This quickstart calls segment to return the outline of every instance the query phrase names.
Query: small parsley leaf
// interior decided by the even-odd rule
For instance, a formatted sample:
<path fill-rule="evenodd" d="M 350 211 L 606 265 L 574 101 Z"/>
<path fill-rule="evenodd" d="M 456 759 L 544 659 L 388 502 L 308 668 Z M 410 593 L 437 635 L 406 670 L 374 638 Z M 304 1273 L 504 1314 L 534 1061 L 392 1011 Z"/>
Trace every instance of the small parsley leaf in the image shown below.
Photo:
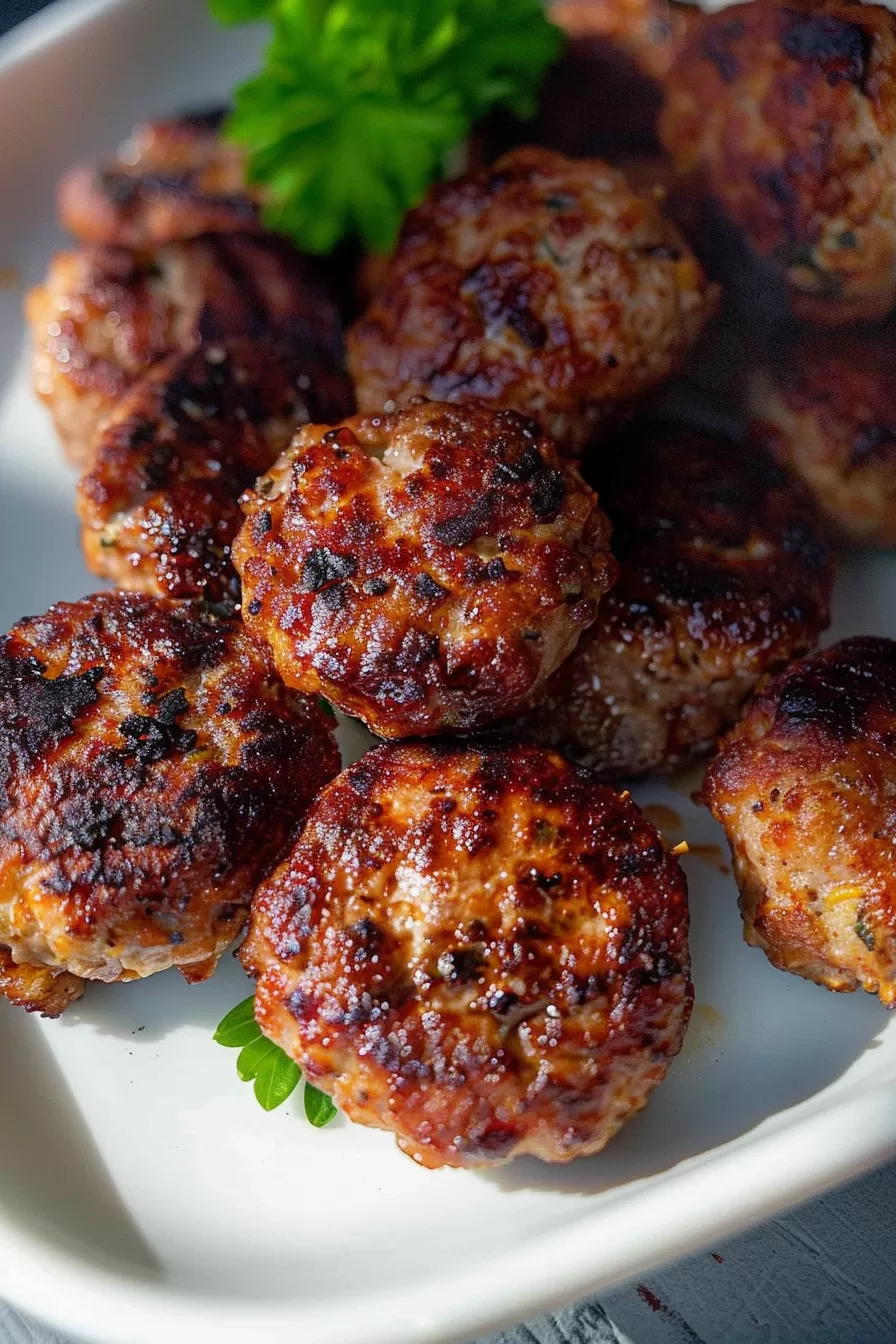
<path fill-rule="evenodd" d="M 260 1034 L 258 1038 L 242 1048 L 237 1059 L 237 1074 L 244 1083 L 255 1079 L 263 1068 L 268 1057 L 272 1052 L 279 1049 L 275 1044 Z"/>
<path fill-rule="evenodd" d="M 225 23 L 266 16 L 273 26 L 264 69 L 237 89 L 227 134 L 248 151 L 250 179 L 264 190 L 266 222 L 312 252 L 329 252 L 343 236 L 358 235 L 374 250 L 384 252 L 393 245 L 403 216 L 442 172 L 447 153 L 466 137 L 473 122 L 498 103 L 521 116 L 531 115 L 542 74 L 559 49 L 561 33 L 546 17 L 541 0 L 405 0 L 395 6 L 372 0 L 211 0 L 212 12 Z"/>
<path fill-rule="evenodd" d="M 221 1021 L 214 1034 L 214 1042 L 229 1048 L 243 1047 L 260 1038 L 262 1034 L 254 1015 L 254 994 L 231 1009 Z"/>
<path fill-rule="evenodd" d="M 276 4 L 276 0 L 209 0 L 209 7 L 214 18 L 224 25 L 231 25 L 259 21 L 268 17 Z"/>
<path fill-rule="evenodd" d="M 271 1052 L 266 1055 L 255 1076 L 254 1089 L 255 1097 L 266 1111 L 271 1111 L 287 1100 L 300 1081 L 301 1072 L 298 1066 L 279 1047 L 273 1046 Z"/>
<path fill-rule="evenodd" d="M 321 1128 L 328 1124 L 337 1114 L 337 1108 L 327 1095 L 306 1081 L 304 1091 L 304 1109 L 307 1120 L 316 1128 Z"/>

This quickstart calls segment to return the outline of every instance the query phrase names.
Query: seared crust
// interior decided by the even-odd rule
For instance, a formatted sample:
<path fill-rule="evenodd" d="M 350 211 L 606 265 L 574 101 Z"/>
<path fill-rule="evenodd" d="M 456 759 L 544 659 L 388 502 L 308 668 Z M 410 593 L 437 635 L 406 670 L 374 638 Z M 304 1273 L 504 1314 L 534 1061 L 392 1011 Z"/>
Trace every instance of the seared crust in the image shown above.
<path fill-rule="evenodd" d="M 216 340 L 227 337 L 279 341 L 297 346 L 309 356 L 341 359 L 341 336 L 337 312 L 310 263 L 284 241 L 273 236 L 231 235 L 206 236 L 138 254 L 121 248 L 90 248 L 56 254 L 45 282 L 27 295 L 26 312 L 34 337 L 33 381 L 36 393 L 50 407 L 67 455 L 76 465 L 88 466 L 98 425 L 132 383 L 156 360 L 174 351 L 191 348 L 199 339 Z"/>
<path fill-rule="evenodd" d="M 683 174 L 694 174 L 759 255 L 771 261 L 789 287 L 795 311 L 813 321 L 836 323 L 883 316 L 896 303 L 896 17 L 884 7 L 841 0 L 789 0 L 786 5 L 764 1 L 695 17 L 666 82 L 667 101 L 659 123 L 660 136 Z"/>
<path fill-rule="evenodd" d="M 481 406 L 424 403 L 391 415 L 357 417 L 334 429 L 310 425 L 243 501 L 247 520 L 233 547 L 234 562 L 243 582 L 243 618 L 250 630 L 268 641 L 284 681 L 301 689 L 320 693 L 386 738 L 477 728 L 519 711 L 594 619 L 598 601 L 613 579 L 606 520 L 575 466 L 563 460 L 533 422 L 512 412 L 495 412 Z"/>
<path fill-rule="evenodd" d="M 434 189 L 425 203 L 408 215 L 385 285 L 348 336 L 349 363 L 361 411 L 378 412 L 390 400 L 402 406 L 418 393 L 447 402 L 475 399 L 533 415 L 567 452 L 578 452 L 611 411 L 656 384 L 678 367 L 715 306 L 715 292 L 675 227 L 662 216 L 655 202 L 633 193 L 620 173 L 598 160 L 572 161 L 550 151 L 531 147 L 515 150 L 484 171 Z"/>
<path fill-rule="evenodd" d="M 0 946 L 0 995 L 16 1006 L 22 1007 L 29 1012 L 40 1012 L 43 1017 L 57 1018 L 70 1004 L 81 997 L 85 985 L 84 981 L 66 972 L 55 972 L 44 966 L 16 965 L 8 948 Z"/>
<path fill-rule="evenodd" d="M 290 855 L 257 893 L 242 962 L 258 978 L 255 1003 L 259 1024 L 353 1120 L 394 1132 L 400 1148 L 427 1167 L 494 1165 L 525 1153 L 558 1162 L 598 1151 L 645 1101 L 680 1047 L 691 1007 L 686 880 L 679 866 L 631 799 L 602 786 L 558 756 L 531 746 L 496 743 L 458 746 L 407 743 L 381 746 L 353 765 L 319 796 Z"/>
<path fill-rule="evenodd" d="M 247 185 L 245 150 L 222 139 L 220 128 L 223 111 L 139 123 L 111 158 L 74 165 L 60 181 L 56 198 L 61 225 L 83 242 L 140 249 L 213 232 L 245 232 L 259 228 L 259 192 Z"/>
<path fill-rule="evenodd" d="M 743 702 L 761 676 L 811 648 L 829 623 L 832 562 L 809 499 L 765 455 L 696 428 L 645 421 L 619 434 L 590 472 L 613 527 L 613 549 L 620 566 L 619 580 L 601 604 L 597 620 L 548 683 L 545 698 L 528 726 L 541 740 L 556 745 L 611 778 L 674 770 L 712 749 L 717 737 L 736 720 Z"/>
<path fill-rule="evenodd" d="M 188 980 L 205 979 L 244 924 L 253 887 L 275 861 L 308 800 L 338 769 L 339 757 L 327 720 L 310 700 L 283 688 L 265 651 L 257 648 L 237 623 L 218 620 L 190 606 L 109 591 L 19 622 L 0 644 L 0 938 L 16 962 L 108 981 L 133 979 L 176 965 Z"/>
<path fill-rule="evenodd" d="M 747 943 L 761 947 L 774 965 L 841 992 L 863 988 L 893 1007 L 896 999 L 896 642 L 881 638 L 848 639 L 801 662 L 769 683 L 757 696 L 707 772 L 703 797 L 726 831 L 733 852 Z"/>
<path fill-rule="evenodd" d="M 203 344 L 191 352 L 172 355 L 154 365 L 123 397 L 97 435 L 91 470 L 78 484 L 83 549 L 90 569 L 124 588 L 180 599 L 203 597 L 212 602 L 238 602 L 239 583 L 230 558 L 230 545 L 244 519 L 238 502 L 241 491 L 266 471 L 289 443 L 297 427 L 310 420 L 337 419 L 351 410 L 352 394 L 347 378 L 323 360 L 242 340 Z"/>
<path fill-rule="evenodd" d="M 753 436 L 785 467 L 803 480 L 836 534 L 846 541 L 871 546 L 896 546 L 896 350 L 893 330 L 814 334 L 801 330 L 784 357 L 754 371 L 749 392 Z"/>

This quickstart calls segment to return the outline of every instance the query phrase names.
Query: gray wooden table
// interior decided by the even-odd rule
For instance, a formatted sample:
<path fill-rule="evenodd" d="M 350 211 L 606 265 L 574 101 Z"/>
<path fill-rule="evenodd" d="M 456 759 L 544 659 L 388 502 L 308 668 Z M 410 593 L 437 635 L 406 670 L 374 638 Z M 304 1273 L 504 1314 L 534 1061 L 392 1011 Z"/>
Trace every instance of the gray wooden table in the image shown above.
<path fill-rule="evenodd" d="M 557 1315 L 542 1318 L 493 1337 L 486 1344 L 614 1344 L 624 1336 L 640 1344 L 896 1344 L 896 1163 L 820 1200 L 696 1256 L 671 1265 Z M 0 1344 L 59 1344 L 57 1337 L 0 1304 Z M 48 0 L 0 0 L 0 33 L 43 6 Z"/>

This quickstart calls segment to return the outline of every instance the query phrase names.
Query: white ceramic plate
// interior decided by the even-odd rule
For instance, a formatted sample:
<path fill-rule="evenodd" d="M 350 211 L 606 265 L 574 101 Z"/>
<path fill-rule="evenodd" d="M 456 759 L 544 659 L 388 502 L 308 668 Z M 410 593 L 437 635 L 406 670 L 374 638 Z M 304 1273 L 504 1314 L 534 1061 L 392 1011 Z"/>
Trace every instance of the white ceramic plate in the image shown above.
<path fill-rule="evenodd" d="M 57 1023 L 43 1023 L 0 1003 L 0 1297 L 99 1344 L 266 1344 L 284 1340 L 332 1344 L 426 1344 L 465 1339 L 683 1254 L 871 1166 L 896 1148 L 896 1021 L 866 996 L 839 997 L 774 971 L 741 941 L 734 889 L 712 849 L 689 857 L 697 1005 L 685 1049 L 651 1104 L 601 1156 L 559 1170 L 526 1160 L 491 1175 L 423 1171 L 399 1154 L 388 1137 L 338 1121 L 322 1133 L 309 1129 L 295 1101 L 267 1116 L 236 1077 L 233 1054 L 212 1044 L 212 1030 L 224 1012 L 246 994 L 249 985 L 229 957 L 212 983 L 190 989 L 173 972 L 135 986 L 95 987 Z M 137 117 L 219 98 L 256 57 L 259 34 L 216 30 L 205 17 L 201 0 L 68 0 L 18 31 L 0 49 L 0 329 L 0 625 L 92 589 L 76 546 L 71 477 L 62 464 L 47 419 L 28 392 L 20 306 L 23 287 L 38 279 L 55 244 L 51 199 L 57 172 L 75 156 L 113 145 Z M 896 559 L 855 557 L 840 574 L 834 636 L 864 631 L 894 633 Z M 675 809 L 692 844 L 718 846 L 722 837 L 709 817 L 688 800 L 693 778 L 673 790 L 650 785 L 637 796 Z"/>

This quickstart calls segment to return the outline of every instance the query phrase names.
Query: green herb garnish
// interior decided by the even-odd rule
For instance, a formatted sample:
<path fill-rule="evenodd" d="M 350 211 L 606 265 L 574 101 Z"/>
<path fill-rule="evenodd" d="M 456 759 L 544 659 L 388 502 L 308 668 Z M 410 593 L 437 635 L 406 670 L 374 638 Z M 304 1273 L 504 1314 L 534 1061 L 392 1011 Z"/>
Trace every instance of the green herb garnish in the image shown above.
<path fill-rule="evenodd" d="M 266 1111 L 271 1111 L 287 1100 L 301 1080 L 301 1070 L 278 1046 L 263 1035 L 254 1017 L 254 996 L 250 996 L 228 1012 L 218 1026 L 213 1039 L 222 1046 L 239 1049 L 236 1072 L 243 1082 L 253 1081 L 256 1099 Z M 304 1108 L 306 1116 L 314 1127 L 321 1128 L 336 1116 L 337 1109 L 326 1095 L 306 1081 L 304 1092 Z"/>
<path fill-rule="evenodd" d="M 249 178 L 264 189 L 266 223 L 311 252 L 329 252 L 343 236 L 357 235 L 373 250 L 384 252 L 393 246 L 404 212 L 421 200 L 431 182 L 442 174 L 447 154 L 465 139 L 474 121 L 498 104 L 523 117 L 532 116 L 541 75 L 560 47 L 561 33 L 545 16 L 541 0 L 403 0 L 393 6 L 378 0 L 208 0 L 213 14 L 224 24 L 266 19 L 274 29 L 262 71 L 238 87 L 226 134 L 249 151 Z"/>

